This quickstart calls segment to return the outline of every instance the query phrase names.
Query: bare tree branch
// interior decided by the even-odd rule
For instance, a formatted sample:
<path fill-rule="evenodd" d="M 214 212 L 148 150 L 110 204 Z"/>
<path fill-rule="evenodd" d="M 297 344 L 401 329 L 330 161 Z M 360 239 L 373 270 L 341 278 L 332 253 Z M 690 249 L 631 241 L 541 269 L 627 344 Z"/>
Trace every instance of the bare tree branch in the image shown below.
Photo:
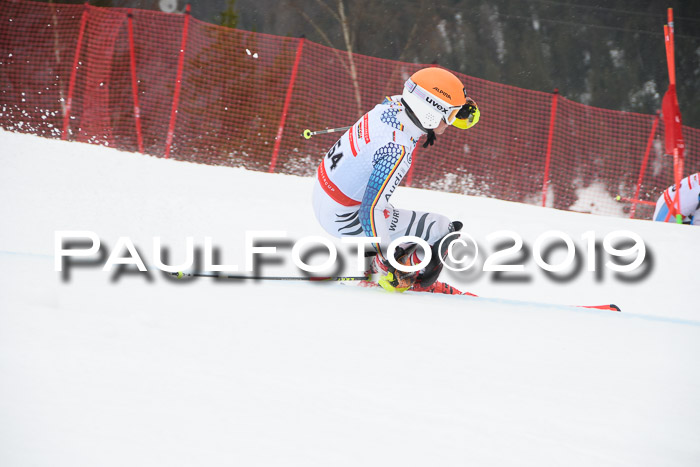
<path fill-rule="evenodd" d="M 330 47 L 335 49 L 334 45 L 330 39 L 321 28 L 319 28 L 317 24 L 301 9 L 294 5 L 294 7 L 302 16 L 316 31 L 321 37 L 324 42 Z"/>
<path fill-rule="evenodd" d="M 301 9 L 296 5 L 292 3 L 292 7 L 296 9 L 303 18 L 315 29 L 322 39 L 326 44 L 331 49 L 338 59 L 338 61 L 343 67 L 348 74 L 352 74 L 351 70 L 345 62 L 336 47 L 322 29 Z"/>
<path fill-rule="evenodd" d="M 402 62 L 406 53 L 409 47 L 413 41 L 413 39 L 418 28 L 419 21 L 414 21 L 403 49 L 397 60 Z M 423 11 L 424 1 L 425 0 L 421 0 L 418 9 L 419 11 Z"/>
<path fill-rule="evenodd" d="M 339 0 L 338 3 L 338 7 L 341 21 L 341 25 L 346 45 L 350 67 L 350 72 L 355 92 L 355 96 L 358 108 L 358 116 L 363 115 L 362 108 L 361 97 L 355 64 L 354 63 L 350 33 L 347 20 L 345 13 L 343 1 Z"/>
<path fill-rule="evenodd" d="M 323 6 L 336 20 L 336 21 L 341 22 L 341 20 L 337 13 L 324 2 L 321 0 L 316 0 L 316 2 Z"/>

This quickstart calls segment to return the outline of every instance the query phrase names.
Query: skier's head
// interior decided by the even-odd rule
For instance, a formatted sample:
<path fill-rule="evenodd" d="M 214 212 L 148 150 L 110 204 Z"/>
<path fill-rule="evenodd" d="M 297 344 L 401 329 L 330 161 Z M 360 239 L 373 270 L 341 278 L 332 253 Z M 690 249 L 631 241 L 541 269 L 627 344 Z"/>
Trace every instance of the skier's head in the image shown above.
<path fill-rule="evenodd" d="M 460 80 L 452 73 L 442 68 L 432 67 L 422 69 L 414 73 L 405 83 L 402 98 L 405 104 L 412 112 L 425 130 L 436 129 L 441 120 L 448 124 L 452 124 L 460 128 L 468 128 L 474 125 L 478 119 L 478 110 L 472 100 L 467 98 L 466 90 Z"/>

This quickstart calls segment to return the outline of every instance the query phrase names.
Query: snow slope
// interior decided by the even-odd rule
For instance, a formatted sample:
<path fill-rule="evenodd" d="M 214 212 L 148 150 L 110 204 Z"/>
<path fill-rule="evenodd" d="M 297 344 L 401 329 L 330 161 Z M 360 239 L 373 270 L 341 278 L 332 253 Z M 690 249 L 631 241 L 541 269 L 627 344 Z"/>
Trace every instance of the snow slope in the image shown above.
<path fill-rule="evenodd" d="M 420 294 L 392 294 L 340 284 L 291 282 L 174 281 L 160 273 L 102 272 L 100 267 L 71 267 L 67 278 L 54 270 L 54 231 L 87 230 L 97 232 L 108 255 L 120 236 L 129 236 L 150 267 L 153 236 L 160 236 L 175 263 L 184 259 L 185 236 L 192 235 L 199 246 L 208 235 L 221 250 L 221 262 L 245 266 L 244 231 L 285 230 L 291 241 L 309 235 L 323 235 L 310 210 L 311 179 L 162 160 L 96 146 L 50 140 L 0 131 L 0 274 L 0 466 L 240 465 L 245 466 L 442 465 L 692 466 L 700 464 L 700 313 L 694 267 L 700 260 L 696 228 L 557 211 L 495 200 L 402 188 L 391 198 L 395 205 L 440 212 L 465 222 L 466 229 L 489 254 L 488 234 L 505 229 L 516 231 L 530 248 L 545 230 L 564 230 L 582 247 L 581 234 L 592 229 L 598 239 L 615 230 L 630 230 L 642 236 L 650 255 L 644 278 L 626 281 L 603 267 L 592 273 L 584 268 L 560 283 L 544 275 L 529 256 L 522 258 L 526 271 L 505 282 L 492 273 L 443 274 L 442 280 L 490 299 Z M 299 274 L 289 262 L 289 248 L 280 248 L 281 264 L 264 264 L 261 274 Z M 543 304 L 619 304 L 622 313 Z"/>

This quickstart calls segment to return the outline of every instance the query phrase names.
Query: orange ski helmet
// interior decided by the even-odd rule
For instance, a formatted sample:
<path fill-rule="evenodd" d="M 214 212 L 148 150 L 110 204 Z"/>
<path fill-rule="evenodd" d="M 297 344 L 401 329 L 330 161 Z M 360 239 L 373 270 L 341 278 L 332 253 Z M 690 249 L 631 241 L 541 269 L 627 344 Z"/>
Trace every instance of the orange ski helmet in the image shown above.
<path fill-rule="evenodd" d="M 437 128 L 441 120 L 453 125 L 459 111 L 467 102 L 467 95 L 464 86 L 456 76 L 447 70 L 436 67 L 422 69 L 414 73 L 405 83 L 402 97 L 406 104 L 413 112 L 425 129 L 433 129 Z"/>

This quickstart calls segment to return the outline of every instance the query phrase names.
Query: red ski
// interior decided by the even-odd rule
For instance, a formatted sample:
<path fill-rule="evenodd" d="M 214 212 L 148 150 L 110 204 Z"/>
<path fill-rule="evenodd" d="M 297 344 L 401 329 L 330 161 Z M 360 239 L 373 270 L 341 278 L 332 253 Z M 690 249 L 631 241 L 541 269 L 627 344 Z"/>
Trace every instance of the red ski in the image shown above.
<path fill-rule="evenodd" d="M 438 281 L 426 288 L 415 286 L 406 292 L 417 292 L 442 294 L 451 295 L 462 295 L 472 297 L 483 298 L 490 299 L 485 297 L 479 297 L 478 295 L 468 292 L 463 292 L 455 287 L 443 282 Z M 621 310 L 616 304 L 607 304 L 605 305 L 596 305 L 592 306 L 578 305 L 565 305 L 577 307 L 620 312 Z M 381 288 L 378 283 L 368 280 L 359 280 L 356 285 L 363 287 Z M 514 303 L 518 303 L 517 301 L 507 300 L 502 300 Z M 523 301 L 522 303 L 527 303 Z"/>

